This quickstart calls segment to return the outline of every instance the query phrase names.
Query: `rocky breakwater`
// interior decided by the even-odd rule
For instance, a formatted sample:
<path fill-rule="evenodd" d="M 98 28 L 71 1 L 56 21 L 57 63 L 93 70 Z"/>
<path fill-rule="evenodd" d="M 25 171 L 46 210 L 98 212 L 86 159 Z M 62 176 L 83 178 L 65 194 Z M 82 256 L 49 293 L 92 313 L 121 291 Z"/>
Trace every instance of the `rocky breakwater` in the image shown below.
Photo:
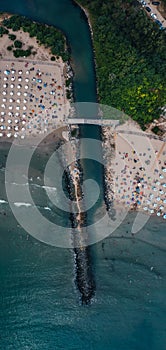
<path fill-rule="evenodd" d="M 70 143 L 68 147 L 64 156 L 64 160 L 67 164 L 66 171 L 66 180 L 69 197 L 71 201 L 70 208 L 70 218 L 72 229 L 73 229 L 72 242 L 74 252 L 75 270 L 75 282 L 78 290 L 80 294 L 81 304 L 89 304 L 95 292 L 95 284 L 91 264 L 91 258 L 90 249 L 88 243 L 88 236 L 86 228 L 87 219 L 85 207 L 84 202 L 84 194 L 82 190 L 83 180 L 83 170 L 81 165 L 80 156 L 80 149 L 79 128 L 71 126 L 69 128 L 69 135 Z M 72 136 L 74 131 L 76 131 L 77 137 Z"/>
<path fill-rule="evenodd" d="M 105 165 L 104 166 L 104 198 L 106 206 L 109 216 L 113 219 L 115 218 L 114 197 L 114 177 L 115 175 L 112 167 L 112 163 L 115 157 L 115 146 L 114 129 L 110 126 L 103 126 L 102 129 L 102 136 L 103 156 Z"/>

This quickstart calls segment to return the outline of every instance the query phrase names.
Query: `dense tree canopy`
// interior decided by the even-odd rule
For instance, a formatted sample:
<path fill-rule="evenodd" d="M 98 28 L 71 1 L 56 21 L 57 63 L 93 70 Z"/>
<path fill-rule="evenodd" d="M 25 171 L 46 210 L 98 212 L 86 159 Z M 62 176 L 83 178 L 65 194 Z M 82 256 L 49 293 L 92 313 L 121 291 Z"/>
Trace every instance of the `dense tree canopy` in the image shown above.
<path fill-rule="evenodd" d="M 149 19 L 137 1 L 129 0 L 78 0 L 79 3 L 88 9 L 92 24 L 94 36 L 94 44 L 97 66 L 97 75 L 99 98 L 101 103 L 110 105 L 116 108 L 124 111 L 140 124 L 144 128 L 146 124 L 160 116 L 160 108 L 166 103 L 166 33 L 158 28 L 156 23 Z"/>

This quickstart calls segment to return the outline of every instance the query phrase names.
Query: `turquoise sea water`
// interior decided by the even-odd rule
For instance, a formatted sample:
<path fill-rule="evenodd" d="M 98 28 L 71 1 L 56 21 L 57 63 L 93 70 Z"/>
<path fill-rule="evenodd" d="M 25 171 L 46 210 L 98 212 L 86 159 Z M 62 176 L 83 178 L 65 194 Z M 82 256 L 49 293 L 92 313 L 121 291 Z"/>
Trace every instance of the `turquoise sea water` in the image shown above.
<path fill-rule="evenodd" d="M 164 350 L 166 339 L 166 303 L 165 299 L 166 285 L 166 254 L 165 223 L 159 219 L 152 217 L 142 231 L 133 237 L 130 232 L 135 213 L 130 213 L 121 226 L 109 237 L 91 248 L 91 261 L 95 283 L 95 295 L 90 306 L 82 306 L 79 299 L 79 294 L 74 284 L 75 268 L 73 250 L 54 248 L 41 243 L 30 237 L 19 227 L 10 210 L 8 203 L 0 202 L 0 222 L 1 226 L 0 243 L 0 349 L 5 350 L 42 350 L 67 349 L 136 350 Z M 55 25 L 63 29 L 71 46 L 75 74 L 74 81 L 75 96 L 77 101 L 96 101 L 96 92 L 93 60 L 89 30 L 86 22 L 80 15 L 80 10 L 69 0 L 30 0 L 26 1 L 18 0 L 14 2 L 10 0 L 5 2 L 0 0 L 0 10 L 8 11 L 26 15 L 36 20 Z M 4 168 L 7 151 L 1 149 L 0 162 L 0 198 L 7 201 L 4 189 Z M 36 191 L 35 184 L 40 185 L 40 180 L 36 179 L 43 167 L 44 160 L 37 158 L 35 170 L 33 174 L 32 190 Z M 43 190 L 39 185 L 38 190 L 35 194 L 38 199 L 38 204 L 46 215 L 45 205 L 52 205 L 43 201 Z M 94 128 L 86 128 L 86 135 L 94 134 L 98 135 L 98 130 Z M 93 175 L 93 166 L 88 168 L 87 175 Z M 47 214 L 53 220 L 53 211 Z"/>

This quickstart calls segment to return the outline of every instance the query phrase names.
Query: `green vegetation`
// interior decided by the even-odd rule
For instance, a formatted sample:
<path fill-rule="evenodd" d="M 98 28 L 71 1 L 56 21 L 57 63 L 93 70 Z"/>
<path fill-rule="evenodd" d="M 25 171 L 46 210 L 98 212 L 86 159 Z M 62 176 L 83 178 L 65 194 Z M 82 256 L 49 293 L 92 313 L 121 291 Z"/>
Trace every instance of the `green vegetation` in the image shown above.
<path fill-rule="evenodd" d="M 143 129 L 149 123 L 160 116 L 160 107 L 165 106 L 166 96 L 166 34 L 158 28 L 157 24 L 150 20 L 142 9 L 138 2 L 131 0 L 78 0 L 79 3 L 89 10 L 94 36 L 94 44 L 97 66 L 96 70 L 98 85 L 99 99 L 100 103 L 109 105 L 123 111 L 139 123 Z"/>
<path fill-rule="evenodd" d="M 9 18 L 4 20 L 3 22 L 3 26 L 14 31 L 17 31 L 21 29 L 25 32 L 29 33 L 30 37 L 34 37 L 38 40 L 39 44 L 43 44 L 46 48 L 50 48 L 50 50 L 53 56 L 61 56 L 64 61 L 68 60 L 69 59 L 69 55 L 65 48 L 65 39 L 62 33 L 58 30 L 52 26 L 48 26 L 44 24 L 36 23 L 38 22 L 33 22 L 29 19 L 18 15 L 14 15 Z M 16 50 L 15 53 L 16 55 Z"/>
<path fill-rule="evenodd" d="M 22 44 L 23 45 L 21 41 L 17 40 L 15 40 L 14 43 L 15 48 L 22 48 Z"/>
<path fill-rule="evenodd" d="M 16 41 L 16 35 L 12 34 L 9 34 L 8 36 L 10 40 L 14 41 L 15 39 Z"/>
<path fill-rule="evenodd" d="M 9 30 L 8 32 L 8 29 L 7 29 L 2 26 L 0 26 L 0 36 L 1 38 L 4 34 L 8 34 Z"/>
<path fill-rule="evenodd" d="M 12 51 L 13 47 L 14 46 L 7 46 L 7 50 L 10 51 Z"/>
<path fill-rule="evenodd" d="M 26 49 L 28 50 L 23 50 L 19 49 L 13 50 L 13 53 L 16 58 L 21 57 L 27 57 L 31 55 L 31 53 L 32 53 L 30 48 Z"/>

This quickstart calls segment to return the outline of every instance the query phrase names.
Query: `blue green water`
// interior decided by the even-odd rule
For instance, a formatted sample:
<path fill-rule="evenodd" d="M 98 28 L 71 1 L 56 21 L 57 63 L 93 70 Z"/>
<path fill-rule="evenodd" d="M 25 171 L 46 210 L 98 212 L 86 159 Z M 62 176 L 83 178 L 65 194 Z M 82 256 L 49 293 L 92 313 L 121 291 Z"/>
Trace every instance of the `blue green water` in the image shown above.
<path fill-rule="evenodd" d="M 70 250 L 50 247 L 39 242 L 27 235 L 17 224 L 11 213 L 8 203 L 0 203 L 0 220 L 1 224 L 0 245 L 0 350 L 21 350 L 90 349 L 105 350 L 109 349 L 118 350 L 164 350 L 166 339 L 166 303 L 165 299 L 166 285 L 166 254 L 165 223 L 156 218 L 152 218 L 140 233 L 133 237 L 130 232 L 134 214 L 130 214 L 113 235 L 92 247 L 92 266 L 96 287 L 95 296 L 90 306 L 82 306 L 79 301 L 79 295 L 74 282 L 75 272 L 73 252 Z M 70 0 L 56 0 L 0 1 L 0 10 L 8 11 L 26 15 L 36 20 L 55 25 L 62 28 L 70 43 L 75 74 L 74 81 L 75 96 L 77 101 L 96 101 L 96 90 L 92 51 L 89 31 L 86 21 L 81 17 L 79 8 L 74 6 Z M 5 151 L 1 150 L 0 163 L 0 187 L 1 199 L 7 200 L 3 189 L 4 183 L 4 173 Z M 33 180 L 36 184 L 38 173 L 34 171 Z M 92 127 L 85 130 L 91 137 Z M 39 195 L 38 204 L 43 204 Z M 42 159 L 38 167 L 42 169 Z M 89 174 L 93 172 L 93 167 L 89 169 Z M 48 203 L 44 203 L 42 210 Z M 97 133 L 96 129 L 92 130 Z"/>

